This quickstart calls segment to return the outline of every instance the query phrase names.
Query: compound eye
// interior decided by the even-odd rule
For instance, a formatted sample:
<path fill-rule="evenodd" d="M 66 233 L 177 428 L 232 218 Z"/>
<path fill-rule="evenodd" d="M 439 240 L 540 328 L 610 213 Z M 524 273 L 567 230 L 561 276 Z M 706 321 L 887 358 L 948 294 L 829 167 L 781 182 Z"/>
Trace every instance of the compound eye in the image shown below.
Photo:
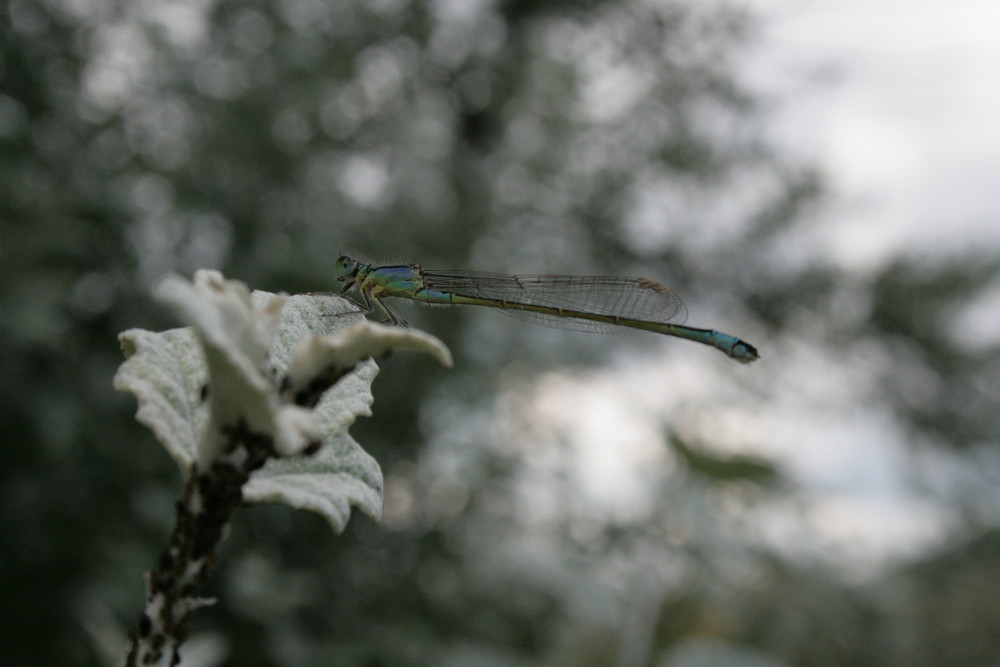
<path fill-rule="evenodd" d="M 356 262 L 347 256 L 342 256 L 335 262 L 335 274 L 338 280 L 346 278 L 353 274 L 356 266 Z"/>

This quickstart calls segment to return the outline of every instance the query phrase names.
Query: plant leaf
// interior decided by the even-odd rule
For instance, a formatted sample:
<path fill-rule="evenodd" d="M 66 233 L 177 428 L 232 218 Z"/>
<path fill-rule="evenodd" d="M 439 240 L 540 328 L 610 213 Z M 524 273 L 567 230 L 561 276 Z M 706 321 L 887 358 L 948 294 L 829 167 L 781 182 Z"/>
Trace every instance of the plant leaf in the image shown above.
<path fill-rule="evenodd" d="M 136 420 L 148 427 L 186 474 L 197 457 L 197 447 L 208 420 L 207 404 L 201 400 L 203 388 L 207 387 L 208 373 L 203 350 L 191 328 L 165 330 L 159 333 L 141 329 L 130 329 L 118 335 L 126 358 L 115 375 L 114 386 L 117 390 L 132 393 L 138 400 Z"/>
<path fill-rule="evenodd" d="M 115 377 L 115 388 L 135 394 L 138 400 L 137 420 L 148 426 L 187 475 L 195 462 L 207 463 L 220 454 L 219 435 L 239 422 L 272 439 L 279 455 L 254 472 L 244 488 L 244 499 L 250 502 L 278 502 L 321 513 L 337 533 L 344 529 L 353 505 L 377 520 L 381 514 L 383 482 L 379 466 L 346 432 L 358 415 L 369 415 L 373 398 L 369 389 L 378 369 L 370 357 L 383 355 L 398 347 L 429 352 L 444 363 L 450 363 L 450 354 L 438 340 L 420 332 L 369 324 L 360 315 L 350 316 L 354 308 L 349 302 L 333 295 L 278 296 L 264 292 L 250 293 L 241 283 L 225 280 L 219 272 L 199 271 L 191 283 L 177 276 L 167 277 L 154 289 L 157 297 L 193 326 L 156 333 L 139 329 L 128 330 L 119 336 L 126 358 Z M 280 389 L 290 364 L 296 369 L 296 379 L 315 386 L 335 368 L 335 377 L 319 394 L 314 408 L 288 403 Z M 306 437 L 322 444 L 314 455 L 301 454 Z"/>

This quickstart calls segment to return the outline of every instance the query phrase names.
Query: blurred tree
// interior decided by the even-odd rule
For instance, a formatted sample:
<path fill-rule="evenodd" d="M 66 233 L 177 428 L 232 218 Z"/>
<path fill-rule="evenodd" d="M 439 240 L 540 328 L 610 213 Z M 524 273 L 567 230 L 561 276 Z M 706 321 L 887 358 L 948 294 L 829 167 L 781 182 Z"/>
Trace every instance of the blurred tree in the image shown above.
<path fill-rule="evenodd" d="M 770 333 L 771 349 L 794 348 L 794 330 L 869 368 L 873 384 L 857 390 L 859 401 L 883 393 L 912 430 L 914 447 L 996 445 L 996 346 L 958 346 L 944 323 L 951 310 L 997 278 L 997 264 L 957 258 L 932 272 L 908 259 L 876 276 L 871 289 L 803 251 L 825 193 L 820 175 L 775 154 L 762 137 L 765 105 L 738 80 L 739 62 L 755 32 L 752 18 L 726 5 L 671 2 L 327 2 L 312 0 L 134 3 L 117 0 L 8 0 L 0 28 L 0 332 L 5 343 L 0 409 L 10 452 L 2 476 L 2 640 L 7 664 L 94 664 L 139 607 L 141 574 L 162 544 L 177 487 L 173 465 L 131 420 L 131 399 L 112 394 L 110 379 L 120 359 L 114 335 L 130 326 L 170 326 L 146 297 L 149 284 L 163 273 L 212 266 L 262 289 L 297 291 L 331 290 L 331 263 L 340 250 L 359 249 L 431 265 L 519 271 L 661 275 L 691 300 L 717 299 L 714 309 Z M 588 337 L 551 337 L 467 314 L 431 312 L 417 317 L 456 349 L 459 369 L 446 378 L 422 359 L 399 358 L 377 388 L 376 418 L 357 426 L 359 440 L 386 466 L 390 507 L 385 525 L 357 521 L 338 539 L 321 520 L 275 508 L 253 509 L 237 524 L 218 584 L 222 605 L 201 617 L 208 638 L 219 632 L 230 664 L 424 665 L 429 664 L 641 665 L 668 659 L 691 638 L 710 637 L 766 652 L 791 664 L 887 664 L 927 654 L 988 664 L 996 651 L 985 638 L 971 648 L 930 622 L 901 624 L 901 612 L 940 618 L 924 595 L 900 601 L 879 587 L 859 592 L 822 566 L 804 567 L 756 546 L 745 518 L 786 489 L 768 486 L 772 471 L 746 459 L 725 461 L 689 448 L 707 434 L 678 432 L 672 467 L 649 475 L 657 502 L 622 519 L 581 503 L 563 469 L 531 468 L 511 445 L 531 430 L 495 432 L 493 391 L 558 365 L 598 363 L 607 345 Z M 947 606 L 952 625 L 990 611 L 985 603 Z M 986 526 L 991 503 L 956 493 Z M 556 504 L 525 505 L 517 489 L 538 490 Z M 779 379 L 759 389 L 757 409 L 786 387 Z M 537 451 L 568 456 L 552 438 L 537 437 Z M 993 557 L 982 549 L 969 551 L 963 568 Z M 927 575 L 918 568 L 897 575 L 912 585 Z"/>

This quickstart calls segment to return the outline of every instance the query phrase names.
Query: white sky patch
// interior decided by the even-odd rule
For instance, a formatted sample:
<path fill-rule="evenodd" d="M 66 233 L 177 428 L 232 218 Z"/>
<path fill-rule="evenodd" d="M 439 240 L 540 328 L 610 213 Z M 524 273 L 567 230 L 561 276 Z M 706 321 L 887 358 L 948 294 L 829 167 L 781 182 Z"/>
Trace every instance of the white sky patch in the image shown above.
<path fill-rule="evenodd" d="M 865 581 L 877 576 L 884 567 L 900 560 L 918 557 L 923 551 L 947 538 L 954 518 L 947 508 L 916 497 L 859 498 L 850 495 L 809 493 L 801 496 L 798 503 L 781 502 L 765 505 L 755 518 L 760 541 L 790 557 L 824 561 L 846 576 L 856 581 Z"/>
<path fill-rule="evenodd" d="M 347 159 L 340 175 L 339 184 L 341 191 L 356 204 L 363 207 L 373 207 L 384 204 L 388 196 L 389 186 L 389 176 L 387 168 L 383 160 L 374 156 L 356 155 Z"/>
<path fill-rule="evenodd" d="M 743 0 L 764 22 L 756 57 L 746 60 L 745 74 L 781 99 L 772 129 L 782 145 L 823 166 L 832 182 L 848 200 L 861 204 L 829 221 L 830 252 L 834 261 L 863 271 L 881 265 L 890 257 L 910 253 L 965 252 L 984 242 L 1000 245 L 1000 199 L 995 182 L 1000 169 L 1000 82 L 1000 44 L 995 29 L 1000 23 L 1000 3 L 977 0 L 906 2 L 902 0 L 846 0 L 835 3 L 803 3 L 798 0 Z"/>
<path fill-rule="evenodd" d="M 780 416 L 775 416 L 768 435 L 776 442 L 773 455 L 784 463 L 795 479 L 806 488 L 820 493 L 863 498 L 890 498 L 908 494 L 905 461 L 907 453 L 903 437 L 888 415 L 869 409 L 854 409 L 850 406 L 831 414 L 817 415 L 815 409 L 800 411 L 793 406 L 779 406 Z"/>
<path fill-rule="evenodd" d="M 519 423 L 531 433 L 511 440 L 531 443 L 524 462 L 541 479 L 561 478 L 595 514 L 611 518 L 642 517 L 650 510 L 651 492 L 673 474 L 673 455 L 665 440 L 671 427 L 696 447 L 709 446 L 716 455 L 757 454 L 776 465 L 795 491 L 783 502 L 767 502 L 747 517 L 764 543 L 790 556 L 823 559 L 859 580 L 874 575 L 882 565 L 910 557 L 947 536 L 954 518 L 948 507 L 935 505 L 916 481 L 906 438 L 885 405 L 871 399 L 870 368 L 857 359 L 834 358 L 820 350 L 791 351 L 765 382 L 782 388 L 764 393 L 755 405 L 746 398 L 768 370 L 761 364 L 745 368 L 723 359 L 714 366 L 712 350 L 673 350 L 670 354 L 634 356 L 623 353 L 607 371 L 555 372 L 542 376 L 532 388 L 517 386 L 519 418 L 507 422 Z M 550 492 L 565 495 L 566 485 Z"/>
<path fill-rule="evenodd" d="M 1000 313 L 1000 283 L 995 283 L 986 286 L 974 300 L 958 310 L 950 322 L 951 335 L 967 349 L 974 352 L 983 351 L 1000 344 L 1000 324 L 998 324 L 998 313 Z"/>
<path fill-rule="evenodd" d="M 955 518 L 945 507 L 914 497 L 897 497 L 865 498 L 849 495 L 839 495 L 829 497 L 817 496 L 805 514 L 815 533 L 823 536 L 825 544 L 819 546 L 830 551 L 833 561 L 843 571 L 863 579 L 894 560 L 918 557 L 923 550 L 946 539 L 948 530 Z"/>
<path fill-rule="evenodd" d="M 625 116 L 649 91 L 652 86 L 652 76 L 641 76 L 641 72 L 630 66 L 607 62 L 596 53 L 583 62 L 588 73 L 584 77 L 585 85 L 577 111 L 584 117 L 593 122 L 606 123 Z"/>
<path fill-rule="evenodd" d="M 560 465 L 567 469 L 583 500 L 599 508 L 601 514 L 633 515 L 644 510 L 652 501 L 648 479 L 643 473 L 650 466 L 665 467 L 670 459 L 663 444 L 663 431 L 644 407 L 621 390 L 620 380 L 612 375 L 590 374 L 586 376 L 552 373 L 541 378 L 535 388 L 537 395 L 524 403 L 531 412 L 526 417 L 529 423 L 539 426 L 554 441 L 568 443 L 571 449 L 570 458 L 561 457 Z"/>

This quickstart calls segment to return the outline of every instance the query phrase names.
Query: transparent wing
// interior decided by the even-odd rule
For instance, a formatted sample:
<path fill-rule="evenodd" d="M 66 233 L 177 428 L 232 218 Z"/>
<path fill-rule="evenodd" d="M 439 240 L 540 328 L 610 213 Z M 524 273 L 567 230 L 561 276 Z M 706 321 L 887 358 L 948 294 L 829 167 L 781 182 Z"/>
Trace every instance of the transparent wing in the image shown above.
<path fill-rule="evenodd" d="M 598 315 L 662 323 L 682 324 L 687 316 L 687 309 L 680 297 L 668 287 L 643 278 L 596 276 L 512 275 L 465 271 L 435 271 L 423 270 L 424 287 L 491 302 L 487 304 L 509 315 L 538 324 L 559 328 L 602 333 L 636 332 L 628 327 L 556 314 L 540 313 L 515 309 L 506 304 L 524 304 Z"/>

